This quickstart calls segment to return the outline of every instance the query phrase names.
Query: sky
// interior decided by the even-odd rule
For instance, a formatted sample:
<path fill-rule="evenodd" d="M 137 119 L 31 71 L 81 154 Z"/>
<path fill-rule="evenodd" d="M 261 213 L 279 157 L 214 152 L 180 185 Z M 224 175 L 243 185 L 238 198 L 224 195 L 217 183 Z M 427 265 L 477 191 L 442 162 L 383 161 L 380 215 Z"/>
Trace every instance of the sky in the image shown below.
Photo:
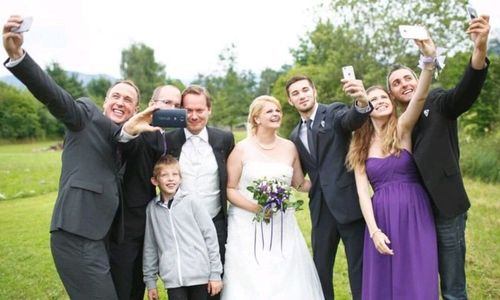
<path fill-rule="evenodd" d="M 296 48 L 300 39 L 313 29 L 318 17 L 317 6 L 322 0 L 137 0 L 133 1 L 103 0 L 0 0 L 1 6 L 0 22 L 5 23 L 9 15 L 33 16 L 34 20 L 30 31 L 25 34 L 23 47 L 43 67 L 52 62 L 58 62 L 65 70 L 91 74 L 106 74 L 120 79 L 121 51 L 134 43 L 141 42 L 154 49 L 156 60 L 165 65 L 167 77 L 180 79 L 187 84 L 200 73 L 206 75 L 219 71 L 218 55 L 233 43 L 236 47 L 236 62 L 239 70 L 250 70 L 258 74 L 265 68 L 279 69 L 282 65 L 292 63 L 291 48 Z M 493 27 L 500 27 L 500 10 L 492 10 L 494 0 L 476 0 L 470 2 L 479 13 L 496 14 L 492 18 Z M 10 74 L 4 67 L 0 67 L 0 77 Z M 0 57 L 2 61 L 6 58 L 5 52 L 0 50 Z"/>

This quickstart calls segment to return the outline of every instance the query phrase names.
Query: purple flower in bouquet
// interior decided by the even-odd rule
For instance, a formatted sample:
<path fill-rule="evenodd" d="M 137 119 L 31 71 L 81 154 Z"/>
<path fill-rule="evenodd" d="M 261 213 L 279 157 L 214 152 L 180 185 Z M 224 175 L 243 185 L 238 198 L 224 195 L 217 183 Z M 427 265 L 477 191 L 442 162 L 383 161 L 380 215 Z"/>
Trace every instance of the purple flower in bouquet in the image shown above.
<path fill-rule="evenodd" d="M 263 222 L 269 223 L 276 212 L 285 212 L 287 208 L 294 208 L 298 211 L 303 203 L 303 200 L 292 201 L 290 200 L 291 194 L 291 189 L 285 180 L 274 178 L 268 179 L 267 176 L 253 181 L 253 184 L 246 188 L 253 194 L 253 199 L 255 199 L 261 208 L 254 218 L 255 221 L 260 222 L 265 221 Z"/>

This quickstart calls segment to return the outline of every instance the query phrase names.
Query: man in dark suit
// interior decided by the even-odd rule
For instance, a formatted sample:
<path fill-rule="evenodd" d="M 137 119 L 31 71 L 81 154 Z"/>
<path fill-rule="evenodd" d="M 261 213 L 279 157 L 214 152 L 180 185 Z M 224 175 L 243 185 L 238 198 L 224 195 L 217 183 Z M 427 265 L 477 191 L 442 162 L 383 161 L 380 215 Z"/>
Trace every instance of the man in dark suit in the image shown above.
<path fill-rule="evenodd" d="M 121 146 L 123 150 L 123 156 L 126 166 L 123 178 L 123 203 L 119 208 L 121 214 L 117 214 L 111 234 L 112 238 L 110 242 L 110 253 L 111 273 L 119 299 L 127 300 L 131 299 L 142 300 L 144 296 L 145 285 L 143 279 L 142 263 L 146 216 L 146 206 L 156 195 L 156 188 L 151 182 L 154 165 L 162 155 L 166 155 L 167 145 L 163 132 L 144 132 L 135 139 Z M 148 105 L 163 109 L 179 108 L 181 103 L 181 93 L 179 89 L 170 85 L 165 85 L 156 88 Z"/>
<path fill-rule="evenodd" d="M 167 153 L 179 159 L 183 181 L 181 185 L 182 190 L 195 195 L 195 198 L 199 200 L 208 211 L 212 218 L 218 234 L 219 248 L 222 262 L 224 262 L 225 252 L 225 245 L 227 237 L 227 198 L 226 194 L 227 178 L 226 161 L 234 146 L 234 135 L 230 132 L 207 126 L 211 110 L 211 96 L 204 87 L 194 85 L 185 89 L 182 94 L 181 106 L 187 110 L 187 129 L 177 129 L 166 134 L 168 148 Z M 219 294 L 215 298 L 219 298 Z"/>
<path fill-rule="evenodd" d="M 361 299 L 362 260 L 363 242 L 365 225 L 359 205 L 353 173 L 347 171 L 344 163 L 351 137 L 352 131 L 360 127 L 368 118 L 371 108 L 365 98 L 358 100 L 356 105 L 350 108 L 344 104 L 337 102 L 328 105 L 318 104 L 316 99 L 317 95 L 315 87 L 311 79 L 305 76 L 294 76 L 286 83 L 286 90 L 289 104 L 295 107 L 299 113 L 302 120 L 292 132 L 291 139 L 297 147 L 304 172 L 308 174 L 312 184 L 309 194 L 309 203 L 312 225 L 312 239 L 313 257 L 322 286 L 325 299 L 334 299 L 333 283 L 333 268 L 337 249 L 340 239 L 342 239 L 347 257 L 349 278 L 353 299 Z M 361 89 L 360 82 L 354 81 L 348 85 L 354 85 L 357 90 Z"/>
<path fill-rule="evenodd" d="M 62 165 L 58 196 L 55 204 L 50 228 L 51 236 L 51 249 L 56 268 L 67 292 L 71 299 L 117 299 L 109 268 L 109 262 L 107 250 L 107 236 L 118 206 L 120 190 L 119 174 L 120 164 L 115 160 L 116 148 L 115 137 L 120 125 L 135 114 L 139 101 L 139 91 L 132 81 L 121 81 L 113 85 L 107 92 L 104 104 L 104 115 L 89 98 L 80 98 L 75 101 L 71 95 L 57 85 L 32 59 L 22 48 L 23 35 L 10 30 L 21 25 L 22 18 L 18 16 L 11 16 L 3 28 L 3 44 L 9 58 L 4 64 L 56 118 L 63 122 L 66 128 L 62 158 Z"/>
<path fill-rule="evenodd" d="M 459 166 L 459 151 L 457 118 L 471 107 L 479 95 L 486 78 L 489 61 L 486 57 L 489 31 L 489 17 L 481 16 L 472 20 L 467 31 L 471 36 L 474 46 L 471 59 L 460 82 L 453 89 L 447 90 L 440 88 L 432 90 L 427 97 L 425 106 L 413 132 L 413 156 L 434 207 L 438 242 L 439 268 L 442 295 L 444 299 L 467 299 L 465 272 L 465 227 L 468 209 L 470 205 L 465 189 Z M 389 73 L 387 77 L 387 85 L 391 96 L 406 108 L 418 83 L 415 73 L 411 69 L 397 64 Z"/>

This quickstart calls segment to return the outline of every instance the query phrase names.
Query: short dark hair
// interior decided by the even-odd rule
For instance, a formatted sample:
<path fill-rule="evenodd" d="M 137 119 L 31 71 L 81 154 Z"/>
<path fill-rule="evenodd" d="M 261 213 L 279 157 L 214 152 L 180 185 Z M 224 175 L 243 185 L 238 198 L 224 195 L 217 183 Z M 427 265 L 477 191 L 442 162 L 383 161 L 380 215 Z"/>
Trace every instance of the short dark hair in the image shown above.
<path fill-rule="evenodd" d="M 289 91 L 289 87 L 294 83 L 303 80 L 307 80 L 312 88 L 315 89 L 315 87 L 313 81 L 308 77 L 304 75 L 296 75 L 292 77 L 286 82 L 286 83 L 285 87 L 287 95 L 288 96 L 290 96 Z"/>
<path fill-rule="evenodd" d="M 118 80 L 111 85 L 108 89 L 106 93 L 106 96 L 108 96 L 109 91 L 114 87 L 119 84 L 126 84 L 132 87 L 133 87 L 136 92 L 137 96 L 137 106 L 140 104 L 141 94 L 139 89 L 135 83 L 131 80 L 127 79 L 121 79 L 123 80 Z"/>
<path fill-rule="evenodd" d="M 206 100 L 206 104 L 209 109 L 211 108 L 211 104 L 212 100 L 210 94 L 206 88 L 202 86 L 198 85 L 192 85 L 188 87 L 182 92 L 181 101 L 181 107 L 185 106 L 184 105 L 184 99 L 186 95 L 190 94 L 201 95 L 205 96 Z"/>
<path fill-rule="evenodd" d="M 401 69 L 405 69 L 411 72 L 411 73 L 414 77 L 414 78 L 418 80 L 418 77 L 414 71 L 410 68 L 404 65 L 400 64 L 395 64 L 391 66 L 391 67 L 386 78 L 386 88 L 388 89 L 385 91 L 390 93 L 391 91 L 390 85 L 389 78 L 394 72 L 399 70 Z"/>

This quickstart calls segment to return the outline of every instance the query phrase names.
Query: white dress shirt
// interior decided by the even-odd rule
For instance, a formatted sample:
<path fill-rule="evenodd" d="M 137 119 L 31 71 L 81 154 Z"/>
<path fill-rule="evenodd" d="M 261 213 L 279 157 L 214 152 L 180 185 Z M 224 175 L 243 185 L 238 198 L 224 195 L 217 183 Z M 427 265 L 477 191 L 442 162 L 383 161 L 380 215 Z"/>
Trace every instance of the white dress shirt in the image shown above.
<path fill-rule="evenodd" d="M 219 182 L 218 167 L 213 150 L 208 141 L 208 133 L 205 127 L 198 135 L 194 135 L 184 128 L 186 140 L 182 147 L 179 161 L 181 169 L 182 179 L 181 187 L 183 191 L 193 195 L 196 201 L 200 201 L 207 210 L 212 219 L 221 211 Z"/>

